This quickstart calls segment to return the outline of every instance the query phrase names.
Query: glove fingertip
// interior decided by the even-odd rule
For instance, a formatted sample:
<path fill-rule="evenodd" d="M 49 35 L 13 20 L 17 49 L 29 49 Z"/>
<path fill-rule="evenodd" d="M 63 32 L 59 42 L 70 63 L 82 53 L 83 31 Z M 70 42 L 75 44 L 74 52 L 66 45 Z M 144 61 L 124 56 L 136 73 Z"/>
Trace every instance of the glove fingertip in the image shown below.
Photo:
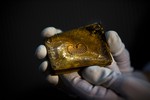
<path fill-rule="evenodd" d="M 48 75 L 46 79 L 47 79 L 47 80 L 51 85 L 56 86 L 58 84 L 59 78 L 57 75 L 53 76 L 52 75 Z"/>
<path fill-rule="evenodd" d="M 36 50 L 35 53 L 35 54 L 38 59 L 42 59 L 46 57 L 47 53 L 46 47 L 43 45 L 39 45 Z"/>
<path fill-rule="evenodd" d="M 56 31 L 57 34 L 62 33 L 62 30 L 58 29 Z"/>
<path fill-rule="evenodd" d="M 48 61 L 44 61 L 40 64 L 39 69 L 40 70 L 42 71 L 45 72 L 48 66 Z"/>
<path fill-rule="evenodd" d="M 120 38 L 117 32 L 113 31 L 108 31 L 107 33 L 106 31 L 105 37 L 106 35 L 106 39 L 110 47 L 110 50 L 113 56 L 116 56 L 120 54 L 121 52 L 122 54 L 123 49 L 124 51 L 125 46 L 121 39 Z"/>
<path fill-rule="evenodd" d="M 105 33 L 106 38 L 109 38 L 111 36 L 109 35 L 117 34 L 117 32 L 113 30 L 110 30 Z"/>
<path fill-rule="evenodd" d="M 116 31 L 110 30 L 111 31 L 107 31 L 105 34 L 106 39 L 110 45 L 111 43 L 112 45 L 112 41 L 114 43 L 116 41 L 116 37 L 118 41 L 118 35 Z"/>
<path fill-rule="evenodd" d="M 54 27 L 48 27 L 44 29 L 41 33 L 42 37 L 43 37 L 47 38 L 55 35 L 56 33 L 57 35 L 57 29 Z"/>

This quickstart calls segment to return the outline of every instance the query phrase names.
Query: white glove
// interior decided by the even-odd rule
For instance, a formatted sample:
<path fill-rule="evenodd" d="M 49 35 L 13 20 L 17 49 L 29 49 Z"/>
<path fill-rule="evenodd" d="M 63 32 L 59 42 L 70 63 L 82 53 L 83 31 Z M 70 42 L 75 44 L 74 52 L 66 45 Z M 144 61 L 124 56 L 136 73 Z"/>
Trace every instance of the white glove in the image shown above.
<path fill-rule="evenodd" d="M 124 45 L 118 35 L 115 31 L 110 31 L 106 32 L 106 38 L 110 47 L 112 55 L 114 59 L 112 64 L 106 68 L 97 66 L 91 66 L 84 69 L 81 76 L 76 72 L 73 73 L 56 76 L 47 75 L 47 80 L 54 86 L 58 85 L 57 86 L 61 88 L 66 85 L 67 91 L 72 91 L 78 96 L 81 98 L 92 99 L 115 99 L 113 100 L 120 99 L 134 99 L 136 100 L 142 98 L 149 98 L 150 84 L 149 86 L 148 82 L 133 77 L 132 73 L 133 69 L 130 64 L 129 52 L 126 50 Z M 54 35 L 61 32 L 62 31 L 53 27 L 48 27 L 42 32 L 42 36 L 46 38 Z M 47 51 L 44 45 L 40 45 L 36 50 L 36 55 L 39 59 L 43 59 L 47 56 Z M 44 73 L 47 70 L 48 66 L 48 61 L 46 60 L 41 63 L 40 68 Z M 123 73 L 129 73 L 132 75 L 127 75 Z M 134 93 L 133 89 L 137 89 Z M 59 84 L 63 84 L 63 86 L 62 86 Z M 143 86 L 146 85 L 147 87 Z"/>

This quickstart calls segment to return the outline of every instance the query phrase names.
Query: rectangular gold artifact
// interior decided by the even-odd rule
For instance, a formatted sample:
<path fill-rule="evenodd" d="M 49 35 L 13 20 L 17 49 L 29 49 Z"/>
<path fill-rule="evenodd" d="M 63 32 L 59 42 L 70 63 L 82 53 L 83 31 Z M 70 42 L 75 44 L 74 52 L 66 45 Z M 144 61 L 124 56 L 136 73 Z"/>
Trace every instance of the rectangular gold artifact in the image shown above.
<path fill-rule="evenodd" d="M 47 49 L 48 54 L 48 58 L 50 62 L 51 66 L 52 74 L 62 74 L 71 72 L 78 71 L 82 68 L 84 68 L 88 66 L 97 65 L 103 67 L 104 67 L 111 64 L 112 60 L 109 47 L 107 43 L 102 25 L 99 23 L 94 23 L 92 24 L 86 25 L 78 28 L 72 29 L 68 31 L 63 32 L 59 34 L 57 34 L 45 40 L 45 45 Z"/>

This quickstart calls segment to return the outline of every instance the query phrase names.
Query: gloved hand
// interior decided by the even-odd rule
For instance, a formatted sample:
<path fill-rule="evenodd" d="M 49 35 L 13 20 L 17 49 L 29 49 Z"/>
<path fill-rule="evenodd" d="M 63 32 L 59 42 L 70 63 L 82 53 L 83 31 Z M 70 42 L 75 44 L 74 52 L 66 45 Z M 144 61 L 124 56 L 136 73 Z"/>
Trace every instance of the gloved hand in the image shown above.
<path fill-rule="evenodd" d="M 94 66 L 90 66 L 86 68 L 81 72 L 81 76 L 76 72 L 71 73 L 57 76 L 47 75 L 47 79 L 51 85 L 58 87 L 67 91 L 72 91 L 73 93 L 81 98 L 86 99 L 107 99 L 105 100 L 112 99 L 116 100 L 119 99 L 129 99 L 133 100 L 144 99 L 150 98 L 150 85 L 147 81 L 137 78 L 133 73 L 133 69 L 130 64 L 130 60 L 129 53 L 125 47 L 117 33 L 114 31 L 110 31 L 106 32 L 106 38 L 108 43 L 110 47 L 113 58 L 113 61 L 111 65 L 104 68 L 105 67 Z M 44 72 L 46 73 L 46 71 L 48 67 L 48 62 L 45 58 L 47 54 L 47 51 L 45 45 L 41 45 L 37 47 L 36 51 L 36 55 L 38 59 L 45 59 L 41 64 L 39 68 Z M 61 33 L 61 30 L 53 27 L 47 27 L 49 28 L 45 28 L 42 32 L 42 36 L 45 38 Z"/>

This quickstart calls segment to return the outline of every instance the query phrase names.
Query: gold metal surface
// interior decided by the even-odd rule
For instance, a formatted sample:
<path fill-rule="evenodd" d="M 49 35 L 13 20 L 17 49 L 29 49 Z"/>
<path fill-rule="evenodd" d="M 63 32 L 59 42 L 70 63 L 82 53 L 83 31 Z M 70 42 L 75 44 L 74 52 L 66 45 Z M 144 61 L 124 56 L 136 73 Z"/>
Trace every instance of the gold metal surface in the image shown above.
<path fill-rule="evenodd" d="M 98 23 L 94 23 L 94 24 L 87 25 L 64 32 L 55 35 L 45 40 L 45 45 L 47 49 L 48 53 L 48 57 L 51 65 L 51 70 L 53 70 L 54 74 L 62 74 L 71 72 L 78 71 L 82 68 L 93 65 L 97 65 L 105 67 L 106 66 L 111 64 L 112 60 L 110 53 L 109 47 L 106 41 L 104 31 L 102 25 Z"/>

